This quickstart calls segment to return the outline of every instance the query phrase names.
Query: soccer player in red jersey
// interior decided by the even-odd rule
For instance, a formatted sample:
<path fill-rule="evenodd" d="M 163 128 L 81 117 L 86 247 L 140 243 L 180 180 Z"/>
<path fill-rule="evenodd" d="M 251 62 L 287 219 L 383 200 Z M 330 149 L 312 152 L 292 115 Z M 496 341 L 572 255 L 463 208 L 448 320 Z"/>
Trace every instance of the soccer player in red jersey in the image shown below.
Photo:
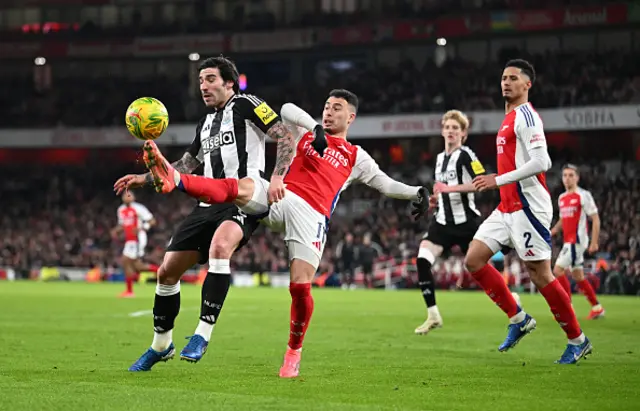
<path fill-rule="evenodd" d="M 192 196 L 211 203 L 232 202 L 242 207 L 252 202 L 252 208 L 257 210 L 261 204 L 266 215 L 261 222 L 273 230 L 284 232 L 290 258 L 290 293 L 292 298 L 289 342 L 279 374 L 281 378 L 290 378 L 298 376 L 301 357 L 302 344 L 313 312 L 314 304 L 311 294 L 311 282 L 317 270 L 325 243 L 329 220 L 342 191 L 352 183 L 358 181 L 376 189 L 387 196 L 400 199 L 415 200 L 413 214 L 420 216 L 430 207 L 425 188 L 405 185 L 388 177 L 365 150 L 346 141 L 348 129 L 356 117 L 358 103 L 357 96 L 346 90 L 333 90 L 324 105 L 322 125 L 318 125 L 310 115 L 291 103 L 282 106 L 281 117 L 291 126 L 314 131 L 293 133 L 298 136 L 297 151 L 284 180 L 287 189 L 283 199 L 268 206 L 268 200 L 263 189 L 254 189 L 254 179 L 213 179 L 177 173 L 166 161 L 153 142 L 145 142 L 145 161 L 156 180 L 162 181 L 161 192 L 170 192 L 176 187 Z M 325 139 L 327 147 L 320 154 L 312 145 L 318 139 Z"/>
<path fill-rule="evenodd" d="M 499 272 L 487 262 L 498 251 L 504 248 L 515 248 L 519 257 L 525 262 L 532 281 L 546 300 L 556 320 L 565 332 L 569 340 L 565 350 L 557 363 L 573 364 L 592 352 L 592 345 L 581 329 L 566 291 L 552 273 L 550 262 L 551 254 L 551 234 L 549 230 L 553 211 L 551 200 L 546 184 L 544 172 L 551 167 L 551 160 L 548 154 L 545 136 L 541 119 L 528 100 L 529 91 L 535 80 L 534 67 L 526 61 L 518 59 L 507 62 L 502 74 L 501 85 L 506 114 L 497 134 L 497 174 L 478 176 L 472 181 L 478 191 L 499 189 L 501 202 L 497 208 L 480 226 L 466 255 L 465 266 L 489 296 L 507 315 L 510 321 L 507 337 L 499 347 L 499 351 L 506 351 L 515 346 L 522 338 L 535 329 L 536 321 L 518 305 Z"/>
<path fill-rule="evenodd" d="M 117 209 L 118 225 L 112 230 L 112 237 L 117 236 L 119 232 L 124 232 L 125 242 L 122 254 L 122 264 L 125 275 L 126 289 L 119 297 L 128 298 L 134 297 L 133 288 L 133 283 L 136 273 L 149 269 L 149 265 L 142 262 L 141 259 L 144 255 L 147 242 L 147 232 L 155 223 L 155 219 L 149 210 L 143 205 L 135 201 L 135 195 L 128 190 L 123 193 L 122 198 L 123 204 Z"/>
<path fill-rule="evenodd" d="M 560 218 L 551 231 L 552 236 L 556 235 L 561 229 L 563 233 L 563 247 L 556 261 L 554 269 L 554 274 L 561 282 L 567 292 L 571 297 L 571 288 L 569 280 L 565 274 L 565 269 L 570 269 L 574 280 L 592 307 L 587 319 L 597 319 L 604 316 L 605 311 L 598 301 L 594 289 L 585 277 L 583 268 L 585 248 L 588 243 L 588 253 L 596 253 L 599 247 L 598 241 L 600 230 L 600 221 L 596 204 L 590 192 L 578 186 L 579 178 L 579 172 L 577 166 L 569 164 L 563 168 L 562 180 L 566 190 L 558 199 Z M 592 234 L 590 244 L 587 229 L 587 219 L 592 221 Z"/>

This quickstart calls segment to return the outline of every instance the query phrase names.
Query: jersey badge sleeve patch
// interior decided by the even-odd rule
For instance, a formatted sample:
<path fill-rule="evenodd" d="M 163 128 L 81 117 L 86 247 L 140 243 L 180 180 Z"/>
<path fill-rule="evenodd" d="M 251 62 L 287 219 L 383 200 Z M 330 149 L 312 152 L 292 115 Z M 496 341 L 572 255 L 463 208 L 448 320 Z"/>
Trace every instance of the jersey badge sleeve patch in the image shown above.
<path fill-rule="evenodd" d="M 267 125 L 277 117 L 275 112 L 266 102 L 262 102 L 261 104 L 257 106 L 254 110 L 255 114 L 257 115 L 264 125 Z"/>

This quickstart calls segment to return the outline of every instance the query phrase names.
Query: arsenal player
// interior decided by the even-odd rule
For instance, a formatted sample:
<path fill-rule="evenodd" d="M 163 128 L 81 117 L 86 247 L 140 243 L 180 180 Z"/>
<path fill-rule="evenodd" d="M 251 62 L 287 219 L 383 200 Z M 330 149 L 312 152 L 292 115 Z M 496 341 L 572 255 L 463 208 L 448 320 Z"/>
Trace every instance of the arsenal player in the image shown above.
<path fill-rule="evenodd" d="M 552 237 L 561 230 L 563 234 L 563 247 L 556 261 L 554 269 L 554 274 L 562 284 L 566 291 L 571 297 L 571 288 L 569 280 L 565 274 L 565 269 L 570 269 L 574 280 L 592 307 L 587 319 L 597 319 L 604 316 L 605 311 L 598 301 L 594 289 L 584 275 L 583 265 L 584 261 L 584 252 L 594 253 L 599 249 L 599 243 L 600 221 L 596 204 L 590 192 L 578 186 L 579 178 L 579 172 L 577 166 L 568 163 L 563 169 L 562 180 L 566 190 L 558 199 L 560 218 L 551 231 Z M 587 219 L 591 220 L 592 224 L 591 240 L 589 241 L 587 226 Z"/>
<path fill-rule="evenodd" d="M 136 273 L 150 269 L 141 260 L 145 253 L 145 249 L 147 244 L 147 232 L 155 223 L 155 219 L 149 210 L 143 205 L 135 201 L 135 196 L 131 191 L 127 190 L 122 195 L 122 203 L 117 210 L 118 224 L 112 231 L 112 237 L 117 236 L 120 232 L 124 233 L 125 242 L 122 254 L 122 264 L 125 275 L 126 290 L 119 296 L 125 298 L 134 297 L 133 288 L 133 283 Z"/>
<path fill-rule="evenodd" d="M 145 161 L 155 178 L 162 181 L 161 192 L 168 192 L 176 188 L 209 203 L 220 203 L 233 202 L 241 208 L 252 202 L 251 209 L 258 210 L 260 205 L 265 213 L 262 223 L 274 230 L 284 232 L 290 258 L 290 293 L 292 298 L 289 341 L 279 376 L 283 378 L 298 377 L 301 355 L 302 343 L 312 315 L 314 304 L 311 294 L 311 282 L 317 270 L 325 243 L 329 220 L 342 191 L 355 181 L 363 183 L 390 197 L 415 201 L 413 214 L 419 217 L 430 207 L 425 188 L 405 185 L 388 177 L 367 152 L 359 146 L 353 145 L 346 140 L 349 127 L 356 118 L 358 99 L 354 94 L 346 90 L 333 90 L 325 102 L 321 126 L 311 116 L 293 104 L 287 103 L 282 107 L 281 116 L 291 126 L 299 126 L 303 131 L 294 134 L 298 137 L 297 151 L 284 180 L 286 191 L 284 198 L 269 208 L 264 188 L 255 189 L 253 179 L 209 179 L 205 177 L 181 174 L 174 170 L 151 141 L 146 142 Z M 320 154 L 314 147 L 315 139 L 322 139 L 327 146 Z"/>

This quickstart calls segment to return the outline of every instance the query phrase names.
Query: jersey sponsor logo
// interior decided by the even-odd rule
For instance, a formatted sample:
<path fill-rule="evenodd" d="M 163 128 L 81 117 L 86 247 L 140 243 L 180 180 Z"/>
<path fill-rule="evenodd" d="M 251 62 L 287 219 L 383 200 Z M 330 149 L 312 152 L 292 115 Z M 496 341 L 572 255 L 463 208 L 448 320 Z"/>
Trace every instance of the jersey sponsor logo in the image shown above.
<path fill-rule="evenodd" d="M 253 110 L 263 123 L 265 125 L 267 125 L 277 117 L 276 113 L 265 103 L 267 102 L 263 102 Z"/>
<path fill-rule="evenodd" d="M 538 142 L 542 142 L 545 141 L 544 135 L 539 134 L 535 134 L 530 140 L 530 144 Z"/>
<path fill-rule="evenodd" d="M 575 213 L 577 212 L 578 208 L 577 206 L 568 206 L 566 207 L 562 207 L 560 208 L 560 212 L 561 218 L 570 218 L 574 217 Z"/>
<path fill-rule="evenodd" d="M 436 172 L 436 181 L 441 182 L 447 183 L 449 181 L 457 181 L 457 174 L 455 170 L 449 170 L 445 172 Z"/>
<path fill-rule="evenodd" d="M 496 139 L 497 153 L 498 154 L 503 154 L 504 150 L 504 147 L 502 146 L 506 145 L 506 137 L 498 135 Z"/>
<path fill-rule="evenodd" d="M 482 164 L 477 160 L 471 162 L 471 167 L 474 173 L 476 174 L 480 174 L 485 172 L 485 170 Z"/>
<path fill-rule="evenodd" d="M 219 133 L 212 137 L 203 140 L 202 145 L 204 152 L 207 153 L 214 151 L 222 146 L 231 145 L 235 144 L 235 137 L 234 133 L 230 131 L 225 131 L 227 132 Z"/>
<path fill-rule="evenodd" d="M 508 129 L 509 127 L 509 125 L 503 125 L 501 129 L 501 131 L 504 131 Z"/>

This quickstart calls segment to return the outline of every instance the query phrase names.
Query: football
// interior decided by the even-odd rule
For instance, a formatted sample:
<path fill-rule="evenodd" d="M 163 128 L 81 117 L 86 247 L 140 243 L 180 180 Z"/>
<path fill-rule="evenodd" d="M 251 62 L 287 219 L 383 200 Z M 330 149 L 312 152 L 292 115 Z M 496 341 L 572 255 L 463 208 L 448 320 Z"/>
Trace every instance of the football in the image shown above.
<path fill-rule="evenodd" d="M 161 136 L 168 126 L 169 118 L 167 110 L 162 102 L 157 99 L 150 97 L 143 97 L 137 99 L 130 104 L 126 112 L 125 120 L 127 128 L 132 135 L 141 140 L 154 140 Z"/>

